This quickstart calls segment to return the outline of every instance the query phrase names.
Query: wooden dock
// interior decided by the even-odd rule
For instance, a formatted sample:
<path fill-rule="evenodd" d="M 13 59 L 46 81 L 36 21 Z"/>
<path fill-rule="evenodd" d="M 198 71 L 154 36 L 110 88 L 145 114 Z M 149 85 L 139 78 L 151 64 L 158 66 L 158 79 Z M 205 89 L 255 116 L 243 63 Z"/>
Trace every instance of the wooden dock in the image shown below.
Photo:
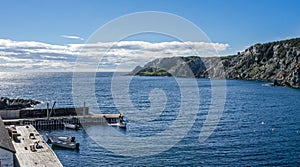
<path fill-rule="evenodd" d="M 11 132 L 10 135 L 12 135 L 12 142 L 15 148 L 16 152 L 15 156 L 18 162 L 18 166 L 25 167 L 25 166 L 36 167 L 50 166 L 53 167 L 61 167 L 63 166 L 56 155 L 50 147 L 43 139 L 35 128 L 31 125 L 27 125 L 23 126 L 18 126 L 12 127 L 14 126 L 7 127 L 11 130 L 8 131 L 14 131 L 13 133 Z"/>

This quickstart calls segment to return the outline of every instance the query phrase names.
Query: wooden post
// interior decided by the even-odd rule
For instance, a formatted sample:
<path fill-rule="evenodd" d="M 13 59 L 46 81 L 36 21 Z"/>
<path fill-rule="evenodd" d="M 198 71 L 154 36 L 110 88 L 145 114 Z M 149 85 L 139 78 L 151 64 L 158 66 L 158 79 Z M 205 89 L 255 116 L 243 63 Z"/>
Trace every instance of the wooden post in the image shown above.
<path fill-rule="evenodd" d="M 49 120 L 49 103 L 47 101 L 47 120 Z"/>
<path fill-rule="evenodd" d="M 84 100 L 83 109 L 83 114 L 84 116 L 88 114 L 88 113 L 85 101 Z"/>

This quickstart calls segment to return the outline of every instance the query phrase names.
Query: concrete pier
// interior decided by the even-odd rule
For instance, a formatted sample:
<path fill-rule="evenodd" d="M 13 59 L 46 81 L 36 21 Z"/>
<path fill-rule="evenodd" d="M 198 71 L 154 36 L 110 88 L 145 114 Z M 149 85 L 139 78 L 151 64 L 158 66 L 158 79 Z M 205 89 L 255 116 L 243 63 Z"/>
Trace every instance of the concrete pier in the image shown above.
<path fill-rule="evenodd" d="M 0 114 L 3 120 L 4 119 L 11 119 L 30 118 L 35 118 L 52 117 L 67 116 L 84 115 L 88 115 L 89 113 L 89 108 L 84 106 L 84 107 L 59 108 L 47 109 L 32 109 L 34 108 L 15 110 L 0 110 Z"/>
<path fill-rule="evenodd" d="M 33 167 L 38 166 L 43 167 L 41 166 L 61 167 L 63 166 L 56 155 L 50 147 L 43 139 L 37 131 L 32 125 L 26 125 L 24 126 L 12 126 L 8 127 L 8 131 L 9 131 L 12 139 L 12 143 L 14 146 L 16 151 L 15 155 L 17 160 L 17 162 L 16 166 L 20 166 L 23 167 L 28 166 Z"/>
<path fill-rule="evenodd" d="M 83 107 L 67 108 L 53 108 L 49 109 L 47 106 L 47 109 L 32 109 L 10 110 L 0 110 L 0 115 L 3 119 L 4 125 L 32 125 L 36 128 L 45 128 L 43 127 L 54 129 L 63 127 L 65 123 L 78 124 L 82 125 L 95 124 L 106 125 L 112 123 L 117 123 L 119 119 L 124 116 L 120 114 L 89 114 L 89 108 L 84 105 Z"/>
<path fill-rule="evenodd" d="M 82 125 L 95 124 L 106 125 L 112 123 L 117 123 L 120 118 L 124 116 L 120 114 L 88 114 L 90 115 L 74 116 L 66 116 L 54 117 L 46 118 L 48 117 L 40 118 L 32 118 L 12 119 L 7 119 L 3 120 L 4 124 L 7 125 L 32 125 L 36 128 L 54 128 L 52 129 L 58 128 L 62 128 L 64 124 L 65 123 L 78 124 Z"/>
<path fill-rule="evenodd" d="M 4 117 L 3 122 L 6 127 L 8 131 L 14 147 L 16 151 L 15 156 L 15 166 L 19 166 L 23 167 L 28 166 L 32 167 L 35 166 L 40 166 L 63 167 L 56 155 L 47 143 L 45 142 L 36 129 L 45 128 L 49 129 L 63 128 L 65 123 L 78 124 L 84 126 L 95 125 L 107 125 L 113 123 L 117 123 L 120 119 L 124 119 L 122 114 L 89 114 L 88 107 L 83 107 L 77 108 L 73 108 L 41 109 L 8 110 L 4 110 L 0 111 L 0 117 L 3 116 Z"/>

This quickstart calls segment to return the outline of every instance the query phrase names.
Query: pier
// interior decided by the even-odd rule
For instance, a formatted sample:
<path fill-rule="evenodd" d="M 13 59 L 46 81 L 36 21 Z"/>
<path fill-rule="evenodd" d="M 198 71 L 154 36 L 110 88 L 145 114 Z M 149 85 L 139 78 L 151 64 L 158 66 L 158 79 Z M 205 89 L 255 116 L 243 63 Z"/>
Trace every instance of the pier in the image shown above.
<path fill-rule="evenodd" d="M 43 140 L 42 136 L 38 133 L 37 129 L 52 129 L 63 128 L 65 123 L 81 125 L 83 127 L 91 125 L 107 125 L 113 123 L 117 123 L 120 119 L 124 119 L 122 114 L 90 114 L 88 111 L 88 107 L 84 107 L 74 108 L 55 108 L 49 109 L 47 106 L 47 109 L 32 109 L 10 110 L 0 110 L 0 119 L 2 116 L 1 122 L 3 128 L 5 124 L 11 142 L 15 149 L 13 150 L 15 162 L 14 161 L 15 166 L 45 166 L 62 167 L 61 163 L 56 155 L 49 145 Z"/>
<path fill-rule="evenodd" d="M 26 166 L 44 166 L 61 167 L 63 166 L 56 155 L 50 147 L 43 139 L 36 129 L 31 125 L 27 125 L 23 126 L 11 126 L 7 127 L 10 135 L 12 139 L 12 144 L 13 144 L 16 151 L 15 156 L 17 160 L 16 165 L 17 166 L 25 167 Z"/>
<path fill-rule="evenodd" d="M 32 125 L 36 128 L 50 128 L 54 129 L 63 127 L 65 123 L 68 123 L 81 125 L 96 124 L 105 125 L 118 122 L 118 120 L 124 118 L 122 114 L 89 114 L 89 108 L 84 105 L 83 107 L 71 108 L 56 108 L 48 109 L 50 108 L 44 109 L 32 109 L 10 110 L 0 110 L 0 115 L 3 119 L 4 125 Z"/>
<path fill-rule="evenodd" d="M 36 109 L 30 108 L 26 109 L 14 110 L 0 110 L 0 114 L 3 120 L 4 119 L 10 119 L 29 118 L 39 118 L 50 117 L 69 116 L 84 115 L 88 115 L 89 113 L 89 108 L 84 106 L 85 107 L 80 107 L 60 108 L 54 108 L 48 109 L 50 108 L 44 109 Z"/>
<path fill-rule="evenodd" d="M 3 121 L 6 126 L 9 125 L 21 125 L 19 126 L 26 125 L 32 125 L 36 128 L 54 128 L 52 129 L 58 128 L 62 128 L 64 125 L 64 123 L 78 124 L 83 126 L 92 124 L 105 125 L 112 123 L 116 123 L 119 119 L 123 117 L 123 115 L 119 114 L 88 114 L 90 115 L 76 116 L 64 116 L 54 117 L 46 118 L 48 117 L 40 118 L 29 118 L 11 119 L 7 119 L 3 120 Z"/>

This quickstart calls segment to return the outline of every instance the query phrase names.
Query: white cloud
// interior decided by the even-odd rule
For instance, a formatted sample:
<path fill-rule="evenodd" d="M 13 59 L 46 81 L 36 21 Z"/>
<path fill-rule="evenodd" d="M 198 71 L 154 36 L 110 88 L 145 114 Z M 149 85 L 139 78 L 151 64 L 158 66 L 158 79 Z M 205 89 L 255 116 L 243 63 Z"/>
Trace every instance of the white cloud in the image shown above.
<path fill-rule="evenodd" d="M 85 39 L 78 36 L 70 35 L 62 35 L 60 36 L 64 38 L 73 39 L 83 40 Z"/>
<path fill-rule="evenodd" d="M 178 41 L 168 42 L 153 43 L 142 41 L 131 41 L 109 42 L 102 42 L 90 44 L 79 44 L 57 45 L 31 41 L 14 41 L 7 39 L 0 39 L 0 71 L 9 71 L 32 70 L 63 71 L 67 70 L 72 71 L 77 61 L 77 59 L 82 60 L 80 65 L 83 65 L 84 70 L 94 70 L 98 67 L 91 66 L 96 62 L 99 62 L 99 69 L 104 70 L 112 70 L 117 67 L 129 71 L 138 65 L 142 65 L 156 58 L 180 56 L 199 56 L 203 57 L 212 56 L 218 56 L 218 52 L 225 51 L 229 46 L 228 44 L 199 42 L 176 42 Z"/>

